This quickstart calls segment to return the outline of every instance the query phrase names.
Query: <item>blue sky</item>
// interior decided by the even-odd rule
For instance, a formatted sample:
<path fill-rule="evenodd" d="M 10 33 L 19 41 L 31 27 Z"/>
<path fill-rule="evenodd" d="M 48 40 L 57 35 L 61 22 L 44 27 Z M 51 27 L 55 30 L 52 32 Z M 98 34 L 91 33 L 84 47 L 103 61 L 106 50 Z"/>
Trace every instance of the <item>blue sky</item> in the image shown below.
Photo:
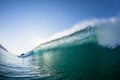
<path fill-rule="evenodd" d="M 0 43 L 4 45 L 7 49 L 13 53 L 18 54 L 28 51 L 37 46 L 43 40 L 56 33 L 67 29 L 71 27 L 75 24 L 84 20 L 89 19 L 96 18 L 100 18 L 119 17 L 120 15 L 120 0 L 0 0 Z"/>

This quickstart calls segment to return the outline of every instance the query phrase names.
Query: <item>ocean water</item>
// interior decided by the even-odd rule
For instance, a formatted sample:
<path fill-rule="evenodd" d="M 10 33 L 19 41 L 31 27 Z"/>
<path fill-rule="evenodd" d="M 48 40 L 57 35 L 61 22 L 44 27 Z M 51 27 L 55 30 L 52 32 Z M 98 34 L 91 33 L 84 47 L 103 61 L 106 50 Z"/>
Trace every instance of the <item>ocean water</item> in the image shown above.
<path fill-rule="evenodd" d="M 118 34 L 120 33 L 120 26 L 119 28 L 120 22 L 116 21 L 112 19 L 113 20 L 108 21 L 102 20 L 102 22 L 100 21 L 95 21 L 95 23 L 87 23 L 83 29 L 76 28 L 78 29 L 74 31 L 73 29 L 69 30 L 70 34 L 65 34 L 65 32 L 63 32 L 64 34 L 63 35 L 56 38 L 48 41 L 38 46 L 32 50 L 32 54 L 28 52 L 28 53 L 25 54 L 30 56 L 21 57 L 21 58 L 11 55 L 7 52 L 1 49 L 0 50 L 0 80 L 120 80 L 120 38 Z"/>

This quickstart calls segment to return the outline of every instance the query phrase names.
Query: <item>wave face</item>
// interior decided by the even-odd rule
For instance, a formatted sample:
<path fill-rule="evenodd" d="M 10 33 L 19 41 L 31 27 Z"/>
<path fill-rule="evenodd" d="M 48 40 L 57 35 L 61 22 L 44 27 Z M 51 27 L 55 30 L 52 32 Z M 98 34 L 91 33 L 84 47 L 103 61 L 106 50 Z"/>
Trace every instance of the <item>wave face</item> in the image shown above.
<path fill-rule="evenodd" d="M 31 51 L 27 53 L 21 58 L 19 58 L 9 54 L 10 53 L 1 48 L 0 51 L 0 80 L 120 80 L 120 35 L 119 37 L 120 31 L 120 20 L 116 18 L 111 18 L 109 19 L 102 19 L 100 20 L 96 19 L 88 21 L 83 22 L 74 26 L 74 27 L 63 32 L 58 33 L 53 36 L 40 45 L 35 48 Z"/>
<path fill-rule="evenodd" d="M 120 29 L 120 21 L 114 18 L 106 20 L 103 19 L 101 20 L 96 20 L 89 23 L 85 24 L 83 28 L 81 29 L 78 27 L 74 29 L 66 30 L 71 33 L 63 34 L 67 32 L 60 33 L 59 32 L 60 36 L 54 38 L 40 45 L 33 50 L 34 54 L 30 55 L 35 58 L 36 65 L 40 67 L 40 69 L 46 70 L 49 74 L 53 77 L 52 80 L 120 80 L 120 35 L 119 37 Z"/>
<path fill-rule="evenodd" d="M 5 50 L 7 49 L 0 48 L 0 80 L 48 80 L 50 76 L 48 75 L 50 74 L 41 73 L 40 74 L 41 70 L 37 70 L 39 69 L 35 66 L 31 64 L 35 64 L 34 63 L 30 61 L 34 58 L 28 57 L 24 59 L 20 58 L 18 58 L 18 57 L 11 54 L 7 51 Z"/>

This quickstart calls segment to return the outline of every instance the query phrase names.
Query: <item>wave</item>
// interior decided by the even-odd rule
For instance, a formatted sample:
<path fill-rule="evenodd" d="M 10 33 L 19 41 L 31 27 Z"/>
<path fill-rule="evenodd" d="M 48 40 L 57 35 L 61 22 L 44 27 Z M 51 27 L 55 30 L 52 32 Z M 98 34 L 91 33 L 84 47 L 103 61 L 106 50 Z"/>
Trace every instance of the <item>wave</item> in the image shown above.
<path fill-rule="evenodd" d="M 31 55 L 37 59 L 35 60 L 40 67 L 41 68 L 47 70 L 47 72 L 54 78 L 51 80 L 62 80 L 60 79 L 67 80 L 120 80 L 120 55 L 120 35 L 119 37 L 120 31 L 120 20 L 116 18 L 111 18 L 109 19 L 96 19 L 88 21 L 83 22 L 72 28 L 67 30 L 68 31 L 61 32 L 54 35 L 43 43 L 38 46 L 34 49 L 33 50 L 33 54 Z"/>
<path fill-rule="evenodd" d="M 120 75 L 119 77 L 120 69 L 120 35 L 119 37 L 120 31 L 120 20 L 116 18 L 111 18 L 109 19 L 96 19 L 88 21 L 83 22 L 74 27 L 63 32 L 58 33 L 54 35 L 49 39 L 44 42 L 34 49 L 33 50 L 33 54 L 30 56 L 36 57 L 36 60 L 35 60 L 39 66 L 43 69 L 47 70 L 47 72 L 54 78 L 51 80 L 62 80 L 60 79 L 69 80 L 120 80 Z"/>
<path fill-rule="evenodd" d="M 7 49 L 1 48 L 0 49 L 0 80 L 33 80 L 37 79 L 40 80 L 38 79 L 48 80 L 49 77 L 50 79 L 50 75 L 48 74 L 40 74 L 40 72 L 39 72 L 40 70 L 37 70 L 37 66 L 36 68 L 33 64 L 32 66 L 33 62 L 32 64 L 29 60 L 31 60 L 30 56 L 28 60 L 28 58 L 25 59 L 19 58 L 16 56 L 11 54 L 7 51 L 5 50 Z"/>
<path fill-rule="evenodd" d="M 0 43 L 0 48 L 6 51 L 9 51 L 5 48 L 4 48 Z"/>
<path fill-rule="evenodd" d="M 76 45 L 82 44 L 88 42 L 97 42 L 97 44 L 101 45 L 101 46 L 110 48 L 114 48 L 118 46 L 120 46 L 120 35 L 119 37 L 120 31 L 119 32 L 120 28 L 120 19 L 115 17 L 111 17 L 113 18 L 105 19 L 94 19 L 86 21 L 84 21 L 80 23 L 69 29 L 62 32 L 60 32 L 56 34 L 55 34 L 51 37 L 35 48 L 36 49 L 43 49 L 52 48 L 58 46 L 63 46 L 65 47 L 67 45 L 71 46 Z"/>
<path fill-rule="evenodd" d="M 10 54 L 10 53 L 3 48 L 1 46 L 0 51 L 0 80 L 7 80 L 5 79 L 14 80 L 42 80 L 63 80 L 61 79 L 68 80 L 96 80 L 100 79 L 105 80 L 120 80 L 119 74 L 120 72 L 120 53 L 119 55 L 120 47 L 120 38 L 119 33 L 120 35 L 120 21 L 119 19 L 114 17 L 115 18 L 105 19 L 95 19 L 87 21 L 82 22 L 76 25 L 72 28 L 62 32 L 60 32 L 54 35 L 47 40 L 43 43 L 38 46 L 31 51 L 22 57 L 24 58 L 19 58 Z"/>

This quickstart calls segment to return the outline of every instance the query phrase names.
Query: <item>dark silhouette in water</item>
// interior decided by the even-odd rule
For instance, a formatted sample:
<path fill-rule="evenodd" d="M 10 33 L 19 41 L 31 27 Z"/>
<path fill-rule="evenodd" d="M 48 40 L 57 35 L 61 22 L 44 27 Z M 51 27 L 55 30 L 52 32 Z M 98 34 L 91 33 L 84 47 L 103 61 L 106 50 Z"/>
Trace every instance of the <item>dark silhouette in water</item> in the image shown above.
<path fill-rule="evenodd" d="M 25 55 L 23 54 L 25 53 L 21 54 L 21 56 Z"/>
<path fill-rule="evenodd" d="M 33 51 L 32 50 L 26 53 L 23 53 L 19 56 L 17 57 L 23 58 L 27 57 L 33 54 Z"/>

